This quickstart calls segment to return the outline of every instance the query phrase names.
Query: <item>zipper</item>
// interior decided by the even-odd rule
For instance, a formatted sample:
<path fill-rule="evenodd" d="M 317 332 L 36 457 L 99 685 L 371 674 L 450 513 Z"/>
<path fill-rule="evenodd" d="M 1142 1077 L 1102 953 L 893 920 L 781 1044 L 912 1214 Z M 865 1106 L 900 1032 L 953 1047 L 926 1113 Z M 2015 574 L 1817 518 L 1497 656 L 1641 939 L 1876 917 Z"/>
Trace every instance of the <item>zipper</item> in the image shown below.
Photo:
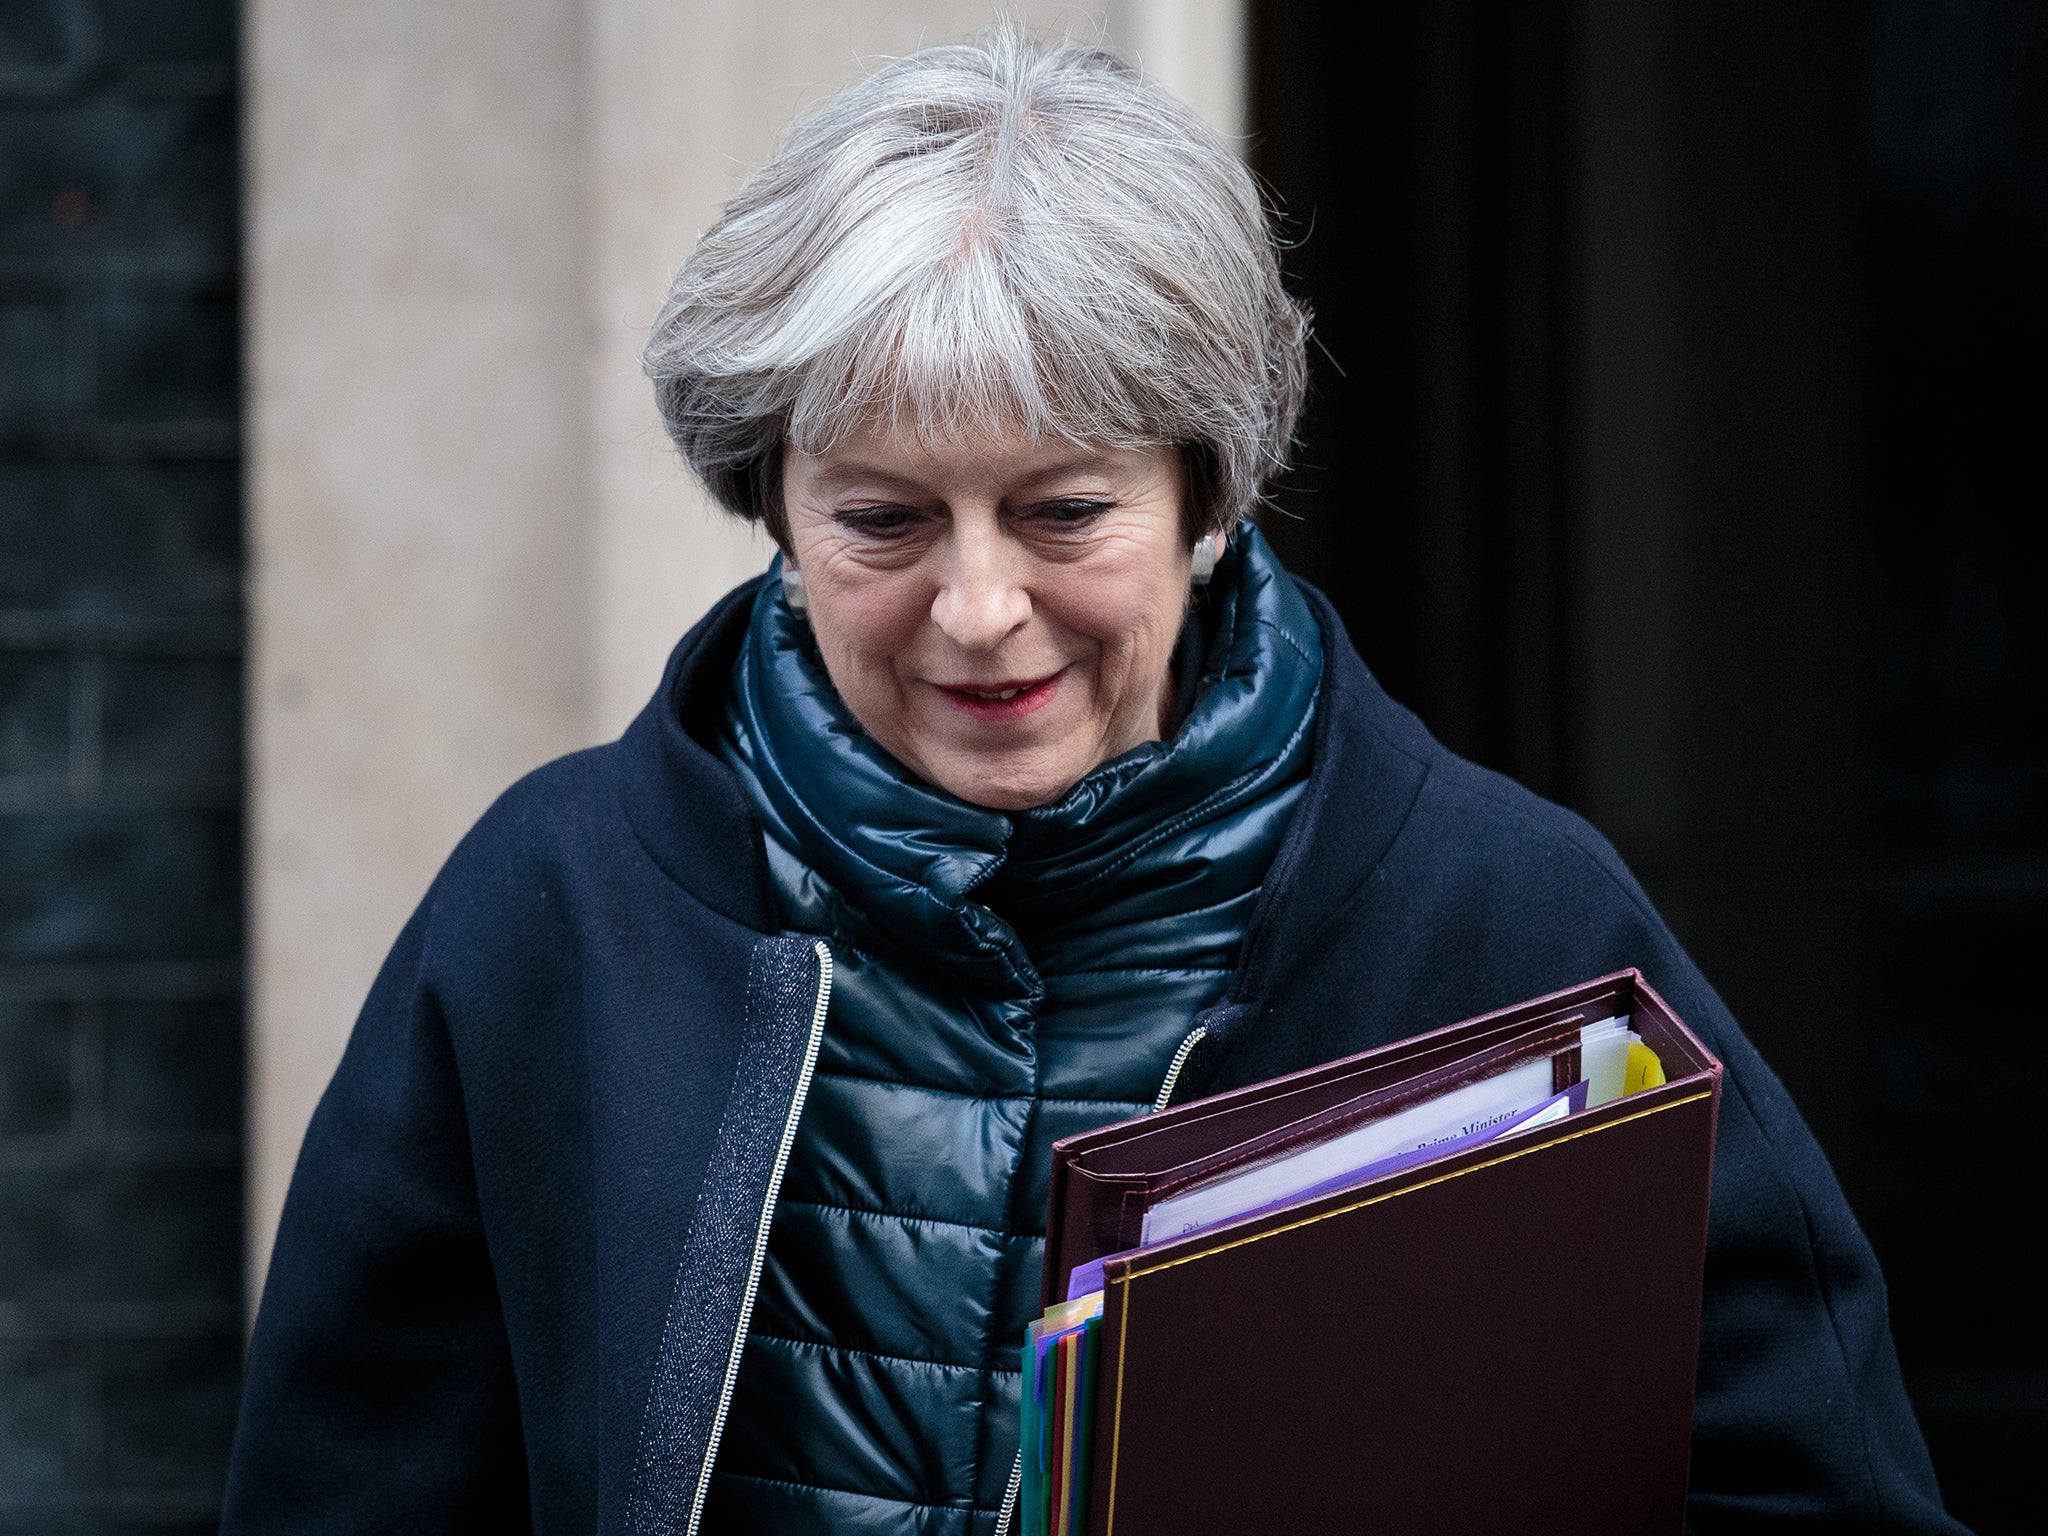
<path fill-rule="evenodd" d="M 802 1068 L 782 1133 L 764 1197 L 737 1325 L 686 1529 L 686 1536 L 698 1536 L 708 1485 L 729 1413 L 732 1396 L 764 1265 L 772 1217 L 793 1145 L 794 1134 L 812 1082 L 820 1050 L 834 973 L 832 953 L 822 940 L 815 940 L 814 949 L 821 971 Z"/>
<path fill-rule="evenodd" d="M 995 1528 L 995 1536 L 1009 1536 L 1020 1496 L 1022 1471 L 1022 1454 L 1021 1446 L 1015 1461 Z"/>
<path fill-rule="evenodd" d="M 1170 1102 L 1184 1068 L 1195 1046 L 1209 1034 L 1208 1026 L 1202 1025 L 1192 1030 L 1181 1043 L 1173 1057 L 1152 1107 L 1154 1113 L 1164 1110 Z"/>

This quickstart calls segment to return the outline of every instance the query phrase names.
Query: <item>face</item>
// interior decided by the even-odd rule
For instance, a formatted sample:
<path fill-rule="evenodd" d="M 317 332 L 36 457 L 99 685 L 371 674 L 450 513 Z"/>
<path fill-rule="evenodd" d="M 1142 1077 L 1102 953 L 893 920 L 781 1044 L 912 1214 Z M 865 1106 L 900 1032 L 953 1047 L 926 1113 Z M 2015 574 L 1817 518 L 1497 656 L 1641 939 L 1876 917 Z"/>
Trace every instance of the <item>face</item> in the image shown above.
<path fill-rule="evenodd" d="M 972 803 L 1011 811 L 1052 802 L 1095 766 L 1163 733 L 1172 696 L 1170 665 L 1188 597 L 1191 551 L 1184 537 L 1182 471 L 1174 449 L 1120 450 L 1017 438 L 952 445 L 921 444 L 912 433 L 858 435 L 818 456 L 786 450 L 783 485 L 790 546 L 785 558 L 802 573 L 816 642 L 840 696 L 869 735 L 916 775 Z"/>

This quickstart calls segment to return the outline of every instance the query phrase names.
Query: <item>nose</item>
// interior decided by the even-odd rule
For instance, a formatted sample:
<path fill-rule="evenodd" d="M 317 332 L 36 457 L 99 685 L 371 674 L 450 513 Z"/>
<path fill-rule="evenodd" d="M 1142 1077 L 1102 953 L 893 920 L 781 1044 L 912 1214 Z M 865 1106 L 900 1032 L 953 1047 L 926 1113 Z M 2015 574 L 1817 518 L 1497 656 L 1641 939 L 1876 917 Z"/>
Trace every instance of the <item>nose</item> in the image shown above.
<path fill-rule="evenodd" d="M 993 525 L 994 519 L 957 520 L 931 612 L 934 621 L 951 642 L 970 651 L 990 652 L 1029 620 L 1032 604 L 1023 579 L 1024 554 Z"/>

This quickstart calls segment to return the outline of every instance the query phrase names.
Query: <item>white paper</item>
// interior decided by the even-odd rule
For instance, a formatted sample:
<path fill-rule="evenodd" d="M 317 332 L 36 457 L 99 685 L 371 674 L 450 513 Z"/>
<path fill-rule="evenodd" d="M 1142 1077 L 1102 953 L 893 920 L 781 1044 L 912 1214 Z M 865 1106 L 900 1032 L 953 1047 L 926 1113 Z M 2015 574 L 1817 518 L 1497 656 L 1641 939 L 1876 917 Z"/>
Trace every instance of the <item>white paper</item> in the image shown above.
<path fill-rule="evenodd" d="M 1282 1202 L 1350 1169 L 1461 1137 L 1542 1104 L 1554 1094 L 1552 1058 L 1548 1055 L 1451 1090 L 1325 1140 L 1307 1145 L 1157 1202 L 1146 1212 L 1141 1231 L 1141 1243 L 1150 1244 Z M 1581 1032 L 1581 1078 L 1589 1083 L 1588 1106 L 1621 1096 L 1630 1034 L 1626 1015 L 1586 1025 Z"/>
<path fill-rule="evenodd" d="M 1567 1097 L 1559 1094 L 1547 1107 L 1504 1133 L 1504 1137 L 1518 1136 L 1530 1131 L 1548 1126 L 1568 1117 L 1573 1111 L 1573 1106 Z"/>
<path fill-rule="evenodd" d="M 1149 1244 L 1283 1201 L 1351 1168 L 1462 1136 L 1538 1105 L 1554 1094 L 1552 1058 L 1546 1055 L 1356 1127 L 1327 1140 L 1307 1145 L 1160 1201 L 1145 1213 L 1141 1242 Z"/>
<path fill-rule="evenodd" d="M 1616 1016 L 1585 1026 L 1581 1031 L 1581 1077 L 1588 1085 L 1587 1107 L 1596 1107 L 1623 1095 L 1628 1047 L 1634 1037 L 1628 1029 L 1629 1016 Z"/>

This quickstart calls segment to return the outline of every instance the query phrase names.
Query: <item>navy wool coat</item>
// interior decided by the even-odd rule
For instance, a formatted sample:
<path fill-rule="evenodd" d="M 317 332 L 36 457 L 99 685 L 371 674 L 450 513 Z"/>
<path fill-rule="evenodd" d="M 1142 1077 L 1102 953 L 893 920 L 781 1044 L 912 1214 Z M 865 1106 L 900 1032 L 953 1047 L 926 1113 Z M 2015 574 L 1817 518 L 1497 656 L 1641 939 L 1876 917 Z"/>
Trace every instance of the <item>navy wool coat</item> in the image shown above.
<path fill-rule="evenodd" d="M 223 1532 L 690 1532 L 729 1391 L 778 1171 L 815 1040 L 829 953 L 812 937 L 777 933 L 759 834 L 738 784 L 711 749 L 754 586 L 730 595 L 678 645 L 656 697 L 618 742 L 551 763 L 510 789 L 460 844 L 397 941 L 306 1135 L 254 1331 Z M 1711 1210 L 1690 1506 L 1696 1531 L 1952 1531 L 1899 1376 L 1878 1268 L 1822 1154 L 1784 1090 L 1605 842 L 1578 818 L 1447 752 L 1368 675 L 1328 604 L 1311 591 L 1329 657 L 1311 781 L 1269 875 L 1195 1092 L 1245 1084 L 1401 1038 L 1627 966 L 1637 966 L 1727 1064 Z"/>

